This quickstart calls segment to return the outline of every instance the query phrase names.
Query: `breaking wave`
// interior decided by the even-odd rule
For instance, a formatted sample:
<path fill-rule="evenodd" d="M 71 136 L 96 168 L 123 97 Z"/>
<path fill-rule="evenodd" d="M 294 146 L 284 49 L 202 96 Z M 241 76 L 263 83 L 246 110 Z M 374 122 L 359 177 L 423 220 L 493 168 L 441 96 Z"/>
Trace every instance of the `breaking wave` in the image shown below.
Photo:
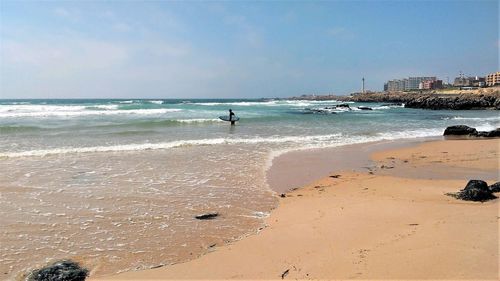
<path fill-rule="evenodd" d="M 0 118 L 7 118 L 30 117 L 40 118 L 51 117 L 75 117 L 84 116 L 107 115 L 121 115 L 125 114 L 142 115 L 159 115 L 174 112 L 182 111 L 182 109 L 165 108 L 145 109 L 119 109 L 118 105 L 114 104 L 108 105 L 92 105 L 88 106 L 82 105 L 67 105 L 63 106 L 47 105 L 16 105 L 0 106 Z"/>
<path fill-rule="evenodd" d="M 34 150 L 15 152 L 8 152 L 0 153 L 0 157 L 12 158 L 17 157 L 43 156 L 57 154 L 79 153 L 108 152 L 135 151 L 168 149 L 189 146 L 193 146 L 231 144 L 256 144 L 265 143 L 269 144 L 286 143 L 294 143 L 303 148 L 308 147 L 319 147 L 336 146 L 346 144 L 359 143 L 383 140 L 390 140 L 436 136 L 441 135 L 441 130 L 435 129 L 422 129 L 420 130 L 413 130 L 398 132 L 379 133 L 374 136 L 343 136 L 341 133 L 324 135 L 304 136 L 276 136 L 264 137 L 242 138 L 220 138 L 189 140 L 183 140 L 167 142 L 153 143 L 131 144 L 104 146 L 82 147 L 68 147 L 40 150 Z"/>

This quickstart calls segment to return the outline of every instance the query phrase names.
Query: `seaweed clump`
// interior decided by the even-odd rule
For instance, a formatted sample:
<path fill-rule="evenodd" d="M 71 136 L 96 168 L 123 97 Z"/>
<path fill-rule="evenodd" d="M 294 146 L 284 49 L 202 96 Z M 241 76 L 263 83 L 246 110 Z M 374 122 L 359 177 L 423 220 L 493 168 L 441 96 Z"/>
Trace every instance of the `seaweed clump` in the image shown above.
<path fill-rule="evenodd" d="M 39 269 L 34 270 L 27 276 L 26 281 L 84 281 L 88 275 L 89 272 L 88 269 L 82 267 L 77 263 L 73 261 L 69 260 L 62 260 L 49 265 Z"/>

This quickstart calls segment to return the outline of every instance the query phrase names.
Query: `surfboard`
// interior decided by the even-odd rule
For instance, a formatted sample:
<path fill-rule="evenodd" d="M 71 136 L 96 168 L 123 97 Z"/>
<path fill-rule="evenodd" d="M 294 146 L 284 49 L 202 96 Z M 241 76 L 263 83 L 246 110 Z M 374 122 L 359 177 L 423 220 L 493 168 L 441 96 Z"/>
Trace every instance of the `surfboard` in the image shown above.
<path fill-rule="evenodd" d="M 227 115 L 223 116 L 219 116 L 219 119 L 224 120 L 222 121 L 239 121 L 240 118 L 236 116 L 234 116 L 233 115 L 232 120 L 229 120 L 229 116 Z"/>

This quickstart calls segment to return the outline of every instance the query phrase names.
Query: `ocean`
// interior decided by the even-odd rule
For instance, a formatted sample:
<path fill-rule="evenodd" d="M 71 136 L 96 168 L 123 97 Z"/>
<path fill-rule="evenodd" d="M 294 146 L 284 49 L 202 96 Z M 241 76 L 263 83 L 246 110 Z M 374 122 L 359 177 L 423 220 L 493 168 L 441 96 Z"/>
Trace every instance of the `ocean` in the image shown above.
<path fill-rule="evenodd" d="M 348 103 L 349 107 L 334 107 L 344 102 L 298 100 L 136 99 L 84 99 L 80 100 L 0 100 L 0 279 L 14 279 L 24 272 L 57 259 L 71 258 L 81 262 L 99 275 L 171 264 L 189 260 L 223 244 L 257 232 L 264 226 L 264 220 L 277 205 L 277 198 L 266 182 L 266 171 L 276 156 L 291 150 L 337 146 L 375 141 L 439 136 L 448 125 L 464 124 L 483 130 L 490 130 L 500 126 L 500 117 L 497 111 L 436 111 L 406 108 L 396 104 Z M 242 119 L 233 126 L 217 118 L 227 114 L 230 108 Z M 193 217 L 207 212 L 219 212 L 217 219 L 206 221 L 197 220 Z M 360 110 L 365 105 L 373 110 Z"/>

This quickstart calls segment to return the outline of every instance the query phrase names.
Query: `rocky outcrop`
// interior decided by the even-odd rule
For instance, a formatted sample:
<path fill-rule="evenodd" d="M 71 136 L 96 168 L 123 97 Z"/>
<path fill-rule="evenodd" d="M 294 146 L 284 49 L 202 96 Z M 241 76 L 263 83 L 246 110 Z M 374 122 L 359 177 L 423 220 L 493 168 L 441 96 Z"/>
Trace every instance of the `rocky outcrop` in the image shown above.
<path fill-rule="evenodd" d="M 449 195 L 461 200 L 470 201 L 479 201 L 481 202 L 497 198 L 492 192 L 488 186 L 487 183 L 481 180 L 470 180 L 467 184 L 465 188 L 456 193 L 448 194 Z"/>
<path fill-rule="evenodd" d="M 317 114 L 336 114 L 335 110 L 339 110 L 343 111 L 348 110 L 352 110 L 349 105 L 350 104 L 342 103 L 344 104 L 340 104 L 329 106 L 322 108 L 305 108 L 305 112 L 306 114 L 310 113 Z"/>
<path fill-rule="evenodd" d="M 411 108 L 433 109 L 435 110 L 442 109 L 460 110 L 481 109 L 500 109 L 500 97 L 497 95 L 480 95 L 463 94 L 455 96 L 424 95 L 421 95 L 407 100 L 404 107 Z"/>
<path fill-rule="evenodd" d="M 337 96 L 333 95 L 321 96 L 304 96 L 290 99 L 330 100 L 334 100 L 343 102 L 347 101 L 360 102 L 371 102 L 399 104 L 404 103 L 406 108 L 415 108 L 439 110 L 440 109 L 460 110 L 479 109 L 491 109 L 500 110 L 500 89 L 492 88 L 490 89 L 480 90 L 475 93 L 443 94 L 436 92 L 392 92 L 388 93 L 382 92 L 357 93 L 349 96 Z"/>
<path fill-rule="evenodd" d="M 443 134 L 444 136 L 451 135 L 475 135 L 478 133 L 476 129 L 465 125 L 458 125 L 454 126 L 450 126 L 446 128 Z"/>
<path fill-rule="evenodd" d="M 450 126 L 446 128 L 443 134 L 443 136 L 460 136 L 481 137 L 491 138 L 494 137 L 500 137 L 500 128 L 490 131 L 477 131 L 475 128 L 469 127 L 465 125 L 457 125 L 453 126 Z"/>
<path fill-rule="evenodd" d="M 497 129 L 490 131 L 481 131 L 477 132 L 476 136 L 481 137 L 500 137 L 500 128 L 497 128 Z"/>

